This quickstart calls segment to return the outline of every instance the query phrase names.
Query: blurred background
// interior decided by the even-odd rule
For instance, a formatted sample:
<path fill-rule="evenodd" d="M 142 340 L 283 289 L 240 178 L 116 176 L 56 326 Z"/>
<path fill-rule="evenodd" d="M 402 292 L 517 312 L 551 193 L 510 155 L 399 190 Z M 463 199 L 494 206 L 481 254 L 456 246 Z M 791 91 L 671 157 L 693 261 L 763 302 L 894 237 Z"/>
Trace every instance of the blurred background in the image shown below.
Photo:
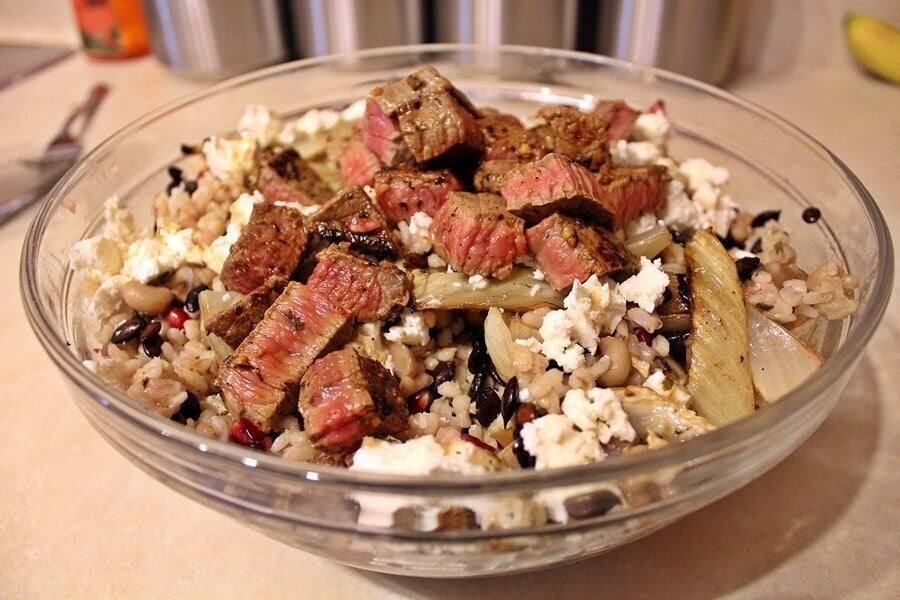
<path fill-rule="evenodd" d="M 818 18 L 799 3 L 768 0 L 42 0 L 38 2 L 0 0 L 0 61 L 6 69 L 26 70 L 54 56 L 53 50 L 39 49 L 26 58 L 22 44 L 77 49 L 99 58 L 140 56 L 149 52 L 175 73 L 193 79 L 216 80 L 263 66 L 298 58 L 371 47 L 428 42 L 506 43 L 554 47 L 594 52 L 665 68 L 718 85 L 725 85 L 750 69 L 773 69 L 798 58 L 806 18 Z M 889 0 L 860 1 L 823 1 L 821 14 L 830 14 L 825 5 L 864 9 L 889 21 L 900 12 L 900 2 Z"/>

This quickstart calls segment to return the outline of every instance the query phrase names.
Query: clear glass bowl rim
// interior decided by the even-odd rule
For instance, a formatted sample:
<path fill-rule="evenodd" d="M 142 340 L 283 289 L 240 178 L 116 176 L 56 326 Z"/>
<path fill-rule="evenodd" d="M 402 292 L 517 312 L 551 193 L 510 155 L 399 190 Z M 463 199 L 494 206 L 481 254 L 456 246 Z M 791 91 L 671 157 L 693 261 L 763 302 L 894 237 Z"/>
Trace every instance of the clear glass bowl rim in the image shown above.
<path fill-rule="evenodd" d="M 889 301 L 893 277 L 893 250 L 888 227 L 873 198 L 849 168 L 823 145 L 797 127 L 760 106 L 715 87 L 675 73 L 594 54 L 524 46 L 486 46 L 462 44 L 423 44 L 372 49 L 300 60 L 270 67 L 232 78 L 163 105 L 120 129 L 79 161 L 53 189 L 42 204 L 26 234 L 20 267 L 20 281 L 24 308 L 32 328 L 49 357 L 70 381 L 116 417 L 183 447 L 187 452 L 202 452 L 207 459 L 215 459 L 234 466 L 243 465 L 271 474 L 317 482 L 320 486 L 376 490 L 388 493 L 407 493 L 426 488 L 452 494 L 570 485 L 657 470 L 714 455 L 764 432 L 771 425 L 794 414 L 813 403 L 849 369 L 853 367 L 879 323 Z M 749 417 L 696 438 L 646 453 L 614 457 L 592 464 L 542 471 L 526 470 L 476 476 L 440 475 L 423 478 L 355 472 L 340 468 L 297 462 L 235 444 L 207 438 L 173 422 L 168 422 L 132 404 L 124 394 L 102 384 L 69 350 L 48 306 L 43 301 L 36 267 L 42 239 L 51 218 L 60 208 L 70 188 L 90 166 L 116 150 L 117 143 L 168 112 L 185 109 L 219 93 L 279 74 L 337 63 L 351 58 L 366 59 L 433 54 L 482 52 L 507 53 L 525 57 L 560 58 L 658 78 L 715 97 L 742 110 L 749 111 L 823 152 L 845 179 L 860 202 L 875 236 L 877 277 L 868 301 L 854 317 L 847 337 L 810 382 Z"/>

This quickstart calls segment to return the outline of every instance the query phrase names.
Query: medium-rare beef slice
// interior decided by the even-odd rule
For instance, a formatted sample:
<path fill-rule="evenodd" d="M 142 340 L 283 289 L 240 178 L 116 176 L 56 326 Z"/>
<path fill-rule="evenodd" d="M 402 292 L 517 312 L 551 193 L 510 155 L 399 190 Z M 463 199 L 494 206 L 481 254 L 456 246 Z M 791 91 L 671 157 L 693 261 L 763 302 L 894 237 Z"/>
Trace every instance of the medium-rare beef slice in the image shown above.
<path fill-rule="evenodd" d="M 592 171 L 599 172 L 609 163 L 609 152 L 606 129 L 606 121 L 598 114 L 584 112 L 573 107 L 562 105 L 547 105 L 538 110 L 537 115 L 547 123 L 535 129 L 550 152 L 561 154 Z"/>
<path fill-rule="evenodd" d="M 460 191 L 464 189 L 458 179 L 448 170 L 423 171 L 406 168 L 385 169 L 377 173 L 374 178 L 374 191 L 376 200 L 390 223 L 395 224 L 401 220 L 406 220 L 416 213 L 422 211 L 433 217 L 446 200 L 448 194 L 452 191 Z"/>
<path fill-rule="evenodd" d="M 266 312 L 264 317 L 219 368 L 215 382 L 229 411 L 235 419 L 246 418 L 266 432 L 271 431 L 275 416 L 293 411 L 300 380 L 313 361 L 325 352 L 341 347 L 347 340 L 351 331 L 351 318 L 330 296 L 296 282 L 290 282 L 283 293 Z"/>
<path fill-rule="evenodd" d="M 601 184 L 607 196 L 606 202 L 612 208 L 613 216 L 610 222 L 610 228 L 616 230 L 632 219 L 647 211 L 654 211 L 664 206 L 667 200 L 668 186 L 670 179 L 667 169 L 661 165 L 646 165 L 646 166 L 612 169 L 605 177 L 601 178 Z"/>
<path fill-rule="evenodd" d="M 417 163 L 453 162 L 476 156 L 483 150 L 483 138 L 474 116 L 451 92 L 439 91 L 422 96 L 409 106 L 403 107 L 397 112 L 401 134 Z"/>
<path fill-rule="evenodd" d="M 481 193 L 451 192 L 447 200 L 434 217 L 431 227 L 435 252 L 449 264 L 453 270 L 471 275 L 493 276 L 502 279 L 510 274 L 514 260 L 525 252 L 524 221 L 505 210 L 505 203 L 499 195 Z"/>
<path fill-rule="evenodd" d="M 310 217 L 308 221 L 309 228 L 327 243 L 335 243 L 348 242 L 353 250 L 375 256 L 395 258 L 398 254 L 399 246 L 384 216 L 362 188 L 358 184 L 343 189 Z"/>
<path fill-rule="evenodd" d="M 461 103 L 464 108 L 473 114 L 477 114 L 475 107 L 463 93 L 457 89 L 432 66 L 427 66 L 412 74 L 377 87 L 371 91 L 371 96 L 388 116 L 394 116 L 402 109 L 411 105 L 423 96 L 434 93 L 449 92 Z"/>
<path fill-rule="evenodd" d="M 614 144 L 621 139 L 627 139 L 635 122 L 640 115 L 640 111 L 631 107 L 621 99 L 615 100 L 605 100 L 598 102 L 593 112 L 602 117 L 606 123 L 607 140 L 610 145 Z"/>
<path fill-rule="evenodd" d="M 564 212 L 591 219 L 601 224 L 613 221 L 615 205 L 594 174 L 582 166 L 557 153 L 550 153 L 539 160 L 524 164 L 508 172 L 500 181 L 500 192 L 509 211 L 523 218 L 530 225 L 556 212 Z"/>
<path fill-rule="evenodd" d="M 561 291 L 571 286 L 575 280 L 582 282 L 594 274 L 602 276 L 635 267 L 635 258 L 620 241 L 610 233 L 602 229 L 588 225 L 574 218 L 555 213 L 542 221 L 537 225 L 526 230 L 528 247 L 546 278 L 554 289 Z"/>
<path fill-rule="evenodd" d="M 390 262 L 373 263 L 348 253 L 345 247 L 330 246 L 317 255 L 317 265 L 307 281 L 307 285 L 330 297 L 358 321 L 369 322 L 384 320 L 395 316 L 408 304 L 412 291 L 411 284 L 403 271 Z"/>
<path fill-rule="evenodd" d="M 262 320 L 267 310 L 283 292 L 289 282 L 286 278 L 278 276 L 272 276 L 261 285 L 242 298 L 233 306 L 214 315 L 206 323 L 207 332 L 217 335 L 233 348 L 237 347 L 250 333 L 255 326 Z"/>
<path fill-rule="evenodd" d="M 220 277 L 227 289 L 243 293 L 249 293 L 261 285 L 272 275 L 289 277 L 300 262 L 307 243 L 308 234 L 300 212 L 296 208 L 265 202 L 255 204 L 248 223 L 232 246 L 229 254 L 224 262 Z"/>
<path fill-rule="evenodd" d="M 366 147 L 386 166 L 413 165 L 413 158 L 411 152 L 403 138 L 399 125 L 396 119 L 386 114 L 378 103 L 372 98 L 367 98 L 366 108 L 362 123 L 361 135 Z"/>
<path fill-rule="evenodd" d="M 473 184 L 476 191 L 499 193 L 501 176 L 520 165 L 540 158 L 546 154 L 546 149 L 537 134 L 532 130 L 525 128 L 519 119 L 511 115 L 483 110 L 483 116 L 477 120 L 484 139 L 485 149 L 480 163 L 474 173 Z"/>
<path fill-rule="evenodd" d="M 408 411 L 406 403 L 400 393 L 397 378 L 376 361 L 362 356 L 352 346 L 330 353 L 315 361 L 305 374 L 300 384 L 298 407 L 303 418 L 305 431 L 313 445 L 328 452 L 341 453 L 355 450 L 366 436 L 378 434 L 396 435 L 408 429 Z"/>
<path fill-rule="evenodd" d="M 375 175 L 383 166 L 379 158 L 364 143 L 361 132 L 357 132 L 348 140 L 341 153 L 338 161 L 342 180 L 345 186 L 359 185 L 361 186 L 372 185 Z"/>
<path fill-rule="evenodd" d="M 304 159 L 294 149 L 283 149 L 269 148 L 263 152 L 257 187 L 268 202 L 295 202 L 305 206 L 318 205 L 332 197 L 333 190 Z"/>

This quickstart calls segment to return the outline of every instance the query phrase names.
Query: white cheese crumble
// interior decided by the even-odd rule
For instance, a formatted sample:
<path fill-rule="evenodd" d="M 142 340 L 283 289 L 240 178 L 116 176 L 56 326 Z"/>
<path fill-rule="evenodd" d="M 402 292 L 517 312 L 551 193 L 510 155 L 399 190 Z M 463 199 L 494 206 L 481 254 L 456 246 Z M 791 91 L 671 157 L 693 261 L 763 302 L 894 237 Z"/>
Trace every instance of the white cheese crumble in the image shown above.
<path fill-rule="evenodd" d="M 642 141 L 630 142 L 620 139 L 610 148 L 613 161 L 616 165 L 623 166 L 638 166 L 652 164 L 663 156 L 659 147 L 651 141 Z"/>
<path fill-rule="evenodd" d="M 351 470 L 391 474 L 423 476 L 438 473 L 451 473 L 469 475 L 483 474 L 497 470 L 499 466 L 497 459 L 490 453 L 465 440 L 457 439 L 448 444 L 446 448 L 436 441 L 433 435 L 427 435 L 399 443 L 368 437 L 364 439 L 362 445 L 354 454 Z"/>
<path fill-rule="evenodd" d="M 209 268 L 217 273 L 220 273 L 232 246 L 237 240 L 249 221 L 253 208 L 256 203 L 264 201 L 264 198 L 260 192 L 255 190 L 252 194 L 242 193 L 229 207 L 230 217 L 225 234 L 213 240 L 203 253 L 202 262 Z"/>
<path fill-rule="evenodd" d="M 433 238 L 430 229 L 433 218 L 423 211 L 419 211 L 411 216 L 408 223 L 402 219 L 398 224 L 397 234 L 401 241 L 405 246 L 409 247 L 412 252 L 420 254 L 425 254 L 431 251 Z"/>
<path fill-rule="evenodd" d="M 663 145 L 666 141 L 671 128 L 670 122 L 664 112 L 654 111 L 640 114 L 633 125 L 630 135 L 635 141 L 648 141 L 658 146 Z"/>
<path fill-rule="evenodd" d="M 257 167 L 259 145 L 255 133 L 243 132 L 236 137 L 226 137 L 212 136 L 203 143 L 203 150 L 209 170 L 217 178 L 221 180 L 241 180 L 252 172 Z"/>
<path fill-rule="evenodd" d="M 562 403 L 563 414 L 568 417 L 580 430 L 593 433 L 601 443 L 606 444 L 614 437 L 630 443 L 635 439 L 636 434 L 619 399 L 612 390 L 604 388 L 593 388 L 586 391 L 582 389 L 574 389 L 567 391 Z"/>
<path fill-rule="evenodd" d="M 468 281 L 469 285 L 475 290 L 479 290 L 484 289 L 488 287 L 488 280 L 483 276 L 479 274 L 469 276 Z"/>
<path fill-rule="evenodd" d="M 652 262 L 645 257 L 641 257 L 640 271 L 620 284 L 619 291 L 626 301 L 633 302 L 648 313 L 652 313 L 658 304 L 663 300 L 664 294 L 669 282 L 668 275 L 661 270 L 661 260 L 657 259 Z"/>
<path fill-rule="evenodd" d="M 591 433 L 577 430 L 571 419 L 564 415 L 556 414 L 548 414 L 522 425 L 521 437 L 525 450 L 535 458 L 535 469 L 539 470 L 591 463 L 605 458 L 605 453 L 601 447 L 597 438 Z"/>
<path fill-rule="evenodd" d="M 254 135 L 261 146 L 269 146 L 277 143 L 284 126 L 283 122 L 266 107 L 261 105 L 250 104 L 246 107 L 239 121 L 238 130 L 242 133 L 248 133 Z"/>
<path fill-rule="evenodd" d="M 429 332 L 429 328 L 426 322 L 424 314 L 420 312 L 415 312 L 402 315 L 400 324 L 391 327 L 383 336 L 389 341 L 396 342 L 408 345 L 419 345 L 423 346 L 427 345 L 430 339 Z"/>

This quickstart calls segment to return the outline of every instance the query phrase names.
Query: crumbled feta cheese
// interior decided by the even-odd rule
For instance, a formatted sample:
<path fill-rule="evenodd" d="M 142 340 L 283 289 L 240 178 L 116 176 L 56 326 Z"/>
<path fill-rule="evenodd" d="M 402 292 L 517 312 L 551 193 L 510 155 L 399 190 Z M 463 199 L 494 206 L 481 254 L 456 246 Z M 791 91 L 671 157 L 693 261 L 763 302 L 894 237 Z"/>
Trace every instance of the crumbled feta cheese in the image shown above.
<path fill-rule="evenodd" d="M 119 199 L 117 195 L 113 195 L 104 202 L 104 228 L 101 236 L 110 239 L 116 242 L 122 250 L 137 237 L 139 233 L 135 225 L 133 217 L 130 211 L 122 208 Z"/>
<path fill-rule="evenodd" d="M 188 261 L 188 257 L 195 251 L 192 239 L 193 230 L 189 228 L 171 232 L 162 232 L 151 238 L 142 238 L 135 241 L 128 247 L 121 271 L 122 274 L 145 283 L 164 273 L 174 271 Z"/>
<path fill-rule="evenodd" d="M 661 149 L 652 142 L 644 141 L 630 142 L 620 139 L 611 148 L 611 155 L 615 164 L 622 166 L 638 166 L 650 164 L 662 157 Z"/>
<path fill-rule="evenodd" d="M 420 312 L 403 314 L 400 324 L 390 327 L 388 331 L 383 336 L 389 341 L 401 343 L 408 345 L 427 345 L 430 339 L 429 332 L 429 328 L 425 320 L 424 314 Z"/>
<path fill-rule="evenodd" d="M 266 107 L 259 105 L 251 104 L 246 107 L 239 121 L 238 130 L 242 133 L 248 133 L 254 135 L 261 146 L 269 146 L 276 143 L 280 134 L 284 127 L 283 122 Z"/>
<path fill-rule="evenodd" d="M 100 322 L 125 309 L 125 305 L 119 290 L 120 286 L 127 282 L 130 278 L 120 275 L 116 275 L 103 279 L 96 292 L 92 295 L 87 303 L 87 312 Z"/>
<path fill-rule="evenodd" d="M 524 448 L 535 458 L 535 469 L 539 470 L 584 464 L 604 459 L 605 455 L 597 438 L 591 433 L 577 430 L 574 423 L 567 416 L 558 414 L 549 414 L 524 424 L 520 433 Z"/>
<path fill-rule="evenodd" d="M 254 133 L 244 132 L 236 137 L 226 137 L 212 136 L 203 143 L 203 150 L 210 172 L 220 180 L 241 180 L 253 171 L 257 165 L 259 144 Z"/>
<path fill-rule="evenodd" d="M 354 102 L 342 110 L 340 114 L 342 120 L 346 122 L 350 122 L 359 120 L 364 116 L 366 104 L 366 99 L 361 99 Z"/>
<path fill-rule="evenodd" d="M 427 213 L 419 211 L 411 216 L 409 222 L 402 220 L 398 223 L 398 229 L 394 231 L 403 244 L 409 248 L 412 252 L 419 254 L 424 254 L 430 252 L 432 248 L 432 236 L 430 229 L 432 219 Z"/>
<path fill-rule="evenodd" d="M 539 281 L 543 281 L 545 280 L 545 276 L 542 270 L 538 269 L 534 269 L 533 274 L 533 278 Z"/>
<path fill-rule="evenodd" d="M 661 260 L 657 259 L 652 262 L 645 257 L 641 257 L 641 264 L 639 273 L 627 279 L 619 285 L 619 291 L 626 301 L 635 303 L 650 314 L 662 300 L 669 281 L 668 275 L 661 270 Z"/>
<path fill-rule="evenodd" d="M 601 443 L 608 443 L 613 436 L 627 442 L 634 441 L 636 434 L 619 399 L 612 390 L 604 388 L 593 388 L 586 391 L 582 389 L 574 389 L 567 391 L 562 403 L 563 414 L 571 420 L 582 431 L 593 433 Z"/>
<path fill-rule="evenodd" d="M 69 261 L 73 269 L 82 272 L 85 276 L 100 279 L 105 275 L 117 274 L 122 267 L 122 258 L 118 246 L 115 241 L 105 237 L 98 236 L 79 241 L 73 245 L 69 252 Z"/>
<path fill-rule="evenodd" d="M 662 145 L 665 143 L 671 128 L 670 122 L 665 114 L 659 110 L 652 112 L 647 112 L 640 114 L 634 123 L 630 134 L 632 138 L 638 141 L 648 141 L 658 146 Z"/>
<path fill-rule="evenodd" d="M 479 274 L 469 276 L 468 281 L 469 285 L 475 290 L 479 290 L 484 289 L 488 287 L 488 280 L 483 276 Z"/>
<path fill-rule="evenodd" d="M 705 183 L 718 187 L 720 187 L 726 183 L 730 177 L 730 173 L 726 168 L 715 166 L 707 160 L 702 158 L 690 158 L 681 162 L 678 168 L 678 174 L 684 179 L 689 190 L 695 190 Z"/>
<path fill-rule="evenodd" d="M 535 284 L 530 288 L 529 293 L 529 295 L 533 297 L 537 295 L 540 291 L 541 287 L 540 284 Z"/>
<path fill-rule="evenodd" d="M 639 235 L 652 229 L 658 225 L 663 224 L 654 213 L 648 212 L 641 215 L 637 218 L 630 221 L 625 224 L 625 235 L 626 239 Z"/>
<path fill-rule="evenodd" d="M 670 349 L 670 343 L 668 339 L 662 335 L 658 335 L 653 337 L 651 344 L 651 346 L 659 355 L 664 357 L 669 355 Z"/>
<path fill-rule="evenodd" d="M 451 473 L 469 475 L 483 474 L 497 470 L 500 464 L 491 453 L 461 439 L 454 440 L 446 448 L 436 441 L 434 436 L 427 435 L 399 443 L 368 437 L 364 439 L 362 445 L 354 454 L 351 470 L 404 475 L 428 475 L 438 473 Z"/>
<path fill-rule="evenodd" d="M 256 189 L 252 194 L 242 193 L 229 207 L 230 217 L 225 234 L 213 240 L 209 246 L 202 254 L 202 262 L 209 268 L 217 273 L 221 272 L 225 261 L 230 252 L 230 248 L 237 240 L 249 221 L 253 208 L 256 203 L 264 201 L 264 196 Z"/>
<path fill-rule="evenodd" d="M 667 226 L 684 231 L 691 231 L 702 228 L 711 228 L 713 232 L 722 237 L 727 236 L 730 225 L 737 213 L 737 207 L 730 197 L 721 193 L 719 189 L 706 182 L 700 184 L 701 188 L 686 187 L 684 182 L 674 179 L 669 182 L 667 193 L 667 203 L 657 214 Z"/>
<path fill-rule="evenodd" d="M 430 268 L 439 269 L 443 268 L 447 265 L 446 261 L 437 254 L 432 253 L 427 255 L 427 263 Z"/>

